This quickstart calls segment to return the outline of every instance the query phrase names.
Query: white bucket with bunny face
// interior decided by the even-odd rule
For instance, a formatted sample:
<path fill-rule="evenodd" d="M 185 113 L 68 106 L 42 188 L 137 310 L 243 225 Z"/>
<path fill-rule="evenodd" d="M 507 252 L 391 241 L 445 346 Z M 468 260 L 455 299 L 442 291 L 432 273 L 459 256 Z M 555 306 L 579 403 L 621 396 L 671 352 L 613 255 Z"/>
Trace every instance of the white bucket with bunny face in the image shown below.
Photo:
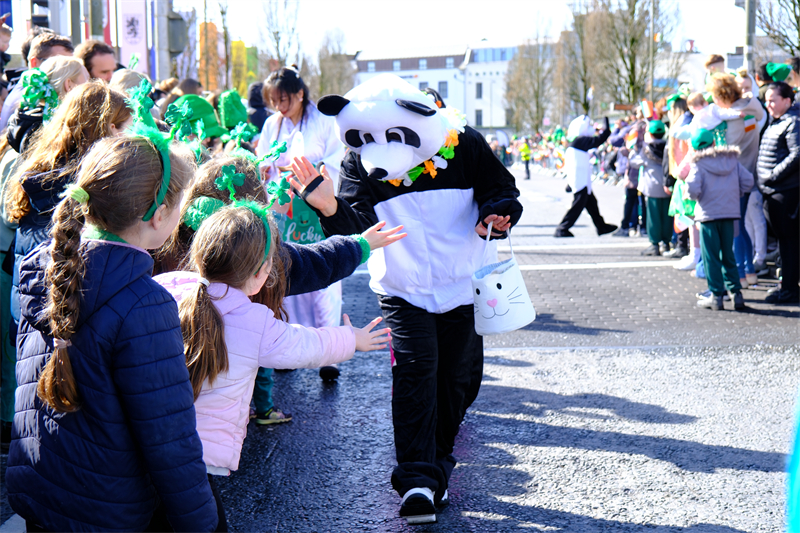
<path fill-rule="evenodd" d="M 519 268 L 511 247 L 511 259 L 484 266 L 473 274 L 472 281 L 475 315 L 475 330 L 480 336 L 505 333 L 522 328 L 535 320 L 536 314 Z M 486 239 L 488 248 L 492 227 L 490 222 Z M 509 245 L 511 245 L 509 230 Z"/>

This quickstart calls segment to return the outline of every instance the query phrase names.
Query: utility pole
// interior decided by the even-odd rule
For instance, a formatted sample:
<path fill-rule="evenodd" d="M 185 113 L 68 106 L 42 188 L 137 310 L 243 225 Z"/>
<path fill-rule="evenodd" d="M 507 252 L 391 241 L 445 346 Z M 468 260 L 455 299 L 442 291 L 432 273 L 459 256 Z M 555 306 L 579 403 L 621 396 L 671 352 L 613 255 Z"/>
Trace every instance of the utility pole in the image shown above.
<path fill-rule="evenodd" d="M 753 62 L 753 52 L 755 35 L 756 17 L 756 0 L 745 0 L 746 26 L 746 42 L 744 52 L 744 67 L 749 71 L 753 70 L 754 65 Z"/>
<path fill-rule="evenodd" d="M 650 8 L 650 41 L 649 48 L 650 84 L 649 99 L 652 104 L 654 101 L 654 86 L 655 82 L 654 73 L 655 37 L 654 27 L 655 9 L 655 0 L 651 0 Z"/>

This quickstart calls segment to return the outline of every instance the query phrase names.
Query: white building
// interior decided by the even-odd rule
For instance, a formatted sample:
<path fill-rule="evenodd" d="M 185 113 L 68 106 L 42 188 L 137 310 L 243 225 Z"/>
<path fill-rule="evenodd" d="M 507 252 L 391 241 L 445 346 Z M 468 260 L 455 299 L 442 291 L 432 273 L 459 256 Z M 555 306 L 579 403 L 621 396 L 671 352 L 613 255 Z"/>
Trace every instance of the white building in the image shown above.
<path fill-rule="evenodd" d="M 505 100 L 505 77 L 509 62 L 517 52 L 517 44 L 482 41 L 471 46 L 454 45 L 446 48 L 405 48 L 402 54 L 392 55 L 376 55 L 369 51 L 359 52 L 355 58 L 357 66 L 356 84 L 360 84 L 380 73 L 391 72 L 420 88 L 432 87 L 439 92 L 447 104 L 460 110 L 467 116 L 468 124 L 485 134 L 504 128 L 509 135 L 513 132 L 508 122 Z"/>

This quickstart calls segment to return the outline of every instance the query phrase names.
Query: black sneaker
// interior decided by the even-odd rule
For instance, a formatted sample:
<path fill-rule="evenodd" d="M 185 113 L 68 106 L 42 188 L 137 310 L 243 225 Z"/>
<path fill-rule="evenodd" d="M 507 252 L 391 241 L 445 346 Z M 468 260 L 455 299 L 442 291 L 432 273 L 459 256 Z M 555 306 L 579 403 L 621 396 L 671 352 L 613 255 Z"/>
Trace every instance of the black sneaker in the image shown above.
<path fill-rule="evenodd" d="M 434 502 L 437 509 L 440 509 L 446 507 L 450 504 L 448 491 L 447 488 L 441 498 L 437 500 L 438 499 L 434 498 Z"/>
<path fill-rule="evenodd" d="M 574 237 L 574 235 L 568 230 L 556 230 L 555 234 L 554 232 L 554 237 Z"/>
<path fill-rule="evenodd" d="M 254 419 L 255 423 L 259 425 L 273 425 L 288 422 L 292 420 L 292 414 L 282 412 L 278 409 L 273 407 L 265 413 L 257 413 Z"/>
<path fill-rule="evenodd" d="M 616 225 L 610 224 L 606 224 L 596 229 L 599 237 L 600 236 L 610 233 L 614 232 L 618 228 Z"/>
<path fill-rule="evenodd" d="M 410 489 L 403 497 L 399 514 L 406 519 L 409 524 L 419 524 L 432 523 L 436 522 L 436 509 L 433 499 L 433 492 L 430 488 L 424 487 Z"/>
<path fill-rule="evenodd" d="M 12 422 L 4 422 L 0 422 L 0 453 L 8 453 L 11 439 Z"/>
<path fill-rule="evenodd" d="M 337 365 L 328 365 L 320 368 L 319 371 L 319 375 L 322 380 L 327 382 L 336 380 L 340 376 L 340 372 Z"/>
<path fill-rule="evenodd" d="M 661 254 L 659 249 L 659 245 L 651 244 L 648 248 L 642 251 L 641 254 L 643 256 L 660 256 Z"/>
<path fill-rule="evenodd" d="M 624 228 L 620 228 L 618 229 L 612 233 L 612 236 L 617 237 L 628 237 L 630 236 L 629 229 Z"/>
<path fill-rule="evenodd" d="M 724 310 L 723 301 L 723 296 L 717 296 L 710 294 L 709 296 L 698 299 L 697 306 L 701 308 L 706 308 L 714 310 Z"/>
<path fill-rule="evenodd" d="M 800 303 L 800 291 L 796 292 L 781 289 L 768 294 L 764 301 L 771 304 L 795 304 Z"/>

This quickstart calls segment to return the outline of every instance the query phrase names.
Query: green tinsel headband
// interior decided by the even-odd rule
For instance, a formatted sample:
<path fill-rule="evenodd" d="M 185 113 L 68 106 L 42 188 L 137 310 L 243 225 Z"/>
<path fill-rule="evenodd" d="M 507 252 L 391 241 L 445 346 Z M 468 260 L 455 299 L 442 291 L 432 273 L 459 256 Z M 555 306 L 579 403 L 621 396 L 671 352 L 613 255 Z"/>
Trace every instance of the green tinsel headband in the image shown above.
<path fill-rule="evenodd" d="M 226 205 L 222 200 L 205 196 L 202 196 L 195 199 L 188 207 L 183 219 L 185 225 L 195 231 L 197 231 L 203 222 L 214 213 Z"/>
<path fill-rule="evenodd" d="M 162 167 L 162 179 L 155 200 L 153 204 L 142 218 L 143 221 L 148 221 L 152 218 L 159 206 L 163 204 L 165 198 L 169 187 L 171 176 L 170 147 L 170 140 L 163 135 L 159 130 L 152 128 L 141 122 L 135 122 L 128 131 L 130 135 L 148 140 L 153 146 L 160 156 Z"/>
<path fill-rule="evenodd" d="M 237 208 L 243 207 L 248 209 L 258 216 L 262 221 L 264 225 L 266 238 L 265 246 L 264 259 L 263 261 L 256 271 L 256 275 L 268 258 L 271 244 L 271 231 L 269 223 L 268 206 L 251 200 L 237 200 L 232 203 L 232 207 Z"/>
<path fill-rule="evenodd" d="M 287 143 L 283 142 L 279 144 L 277 141 L 274 141 L 271 146 L 270 150 L 260 158 L 258 158 L 251 152 L 238 146 L 229 153 L 231 156 L 244 158 L 251 162 L 257 166 L 268 159 L 275 161 L 279 158 L 281 154 L 287 152 Z"/>
<path fill-rule="evenodd" d="M 40 68 L 31 68 L 23 73 L 20 82 L 23 88 L 22 101 L 22 105 L 23 109 L 29 109 L 37 106 L 40 101 L 44 100 L 43 115 L 43 121 L 46 122 L 50 120 L 59 102 L 58 94 L 45 73 Z"/>

